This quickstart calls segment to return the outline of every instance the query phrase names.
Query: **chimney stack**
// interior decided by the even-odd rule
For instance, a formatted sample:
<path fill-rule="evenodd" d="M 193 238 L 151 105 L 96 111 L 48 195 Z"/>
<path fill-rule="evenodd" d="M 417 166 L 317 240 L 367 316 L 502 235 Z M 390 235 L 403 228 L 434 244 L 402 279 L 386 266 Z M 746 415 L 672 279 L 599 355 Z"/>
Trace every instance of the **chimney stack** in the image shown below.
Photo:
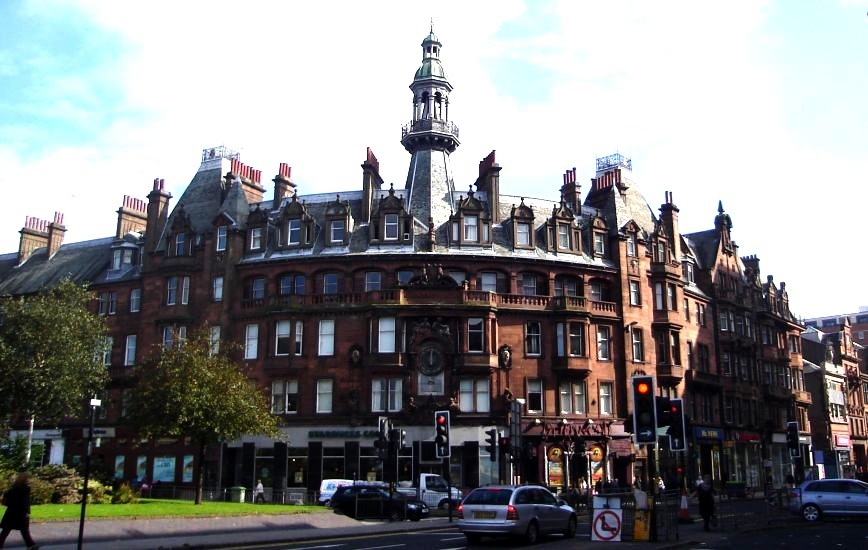
<path fill-rule="evenodd" d="M 581 199 L 580 192 L 581 186 L 577 184 L 576 169 L 574 166 L 571 170 L 567 170 L 563 177 L 564 181 L 561 190 L 561 194 L 563 199 L 570 208 L 575 216 L 578 217 L 581 215 Z"/>
<path fill-rule="evenodd" d="M 141 232 L 145 230 L 147 226 L 147 204 L 145 201 L 124 195 L 122 206 L 117 210 L 118 217 L 116 233 L 116 238 L 120 239 L 129 232 Z"/>
<path fill-rule="evenodd" d="M 63 214 L 59 212 L 55 212 L 54 221 L 48 225 L 48 256 L 50 260 L 58 250 L 63 242 L 64 236 L 67 229 L 63 224 Z"/>
<path fill-rule="evenodd" d="M 25 225 L 20 231 L 21 236 L 19 242 L 18 261 L 18 265 L 22 264 L 32 255 L 35 250 L 48 246 L 48 222 L 44 220 L 31 216 L 27 216 L 25 220 Z"/>
<path fill-rule="evenodd" d="M 361 165 L 363 172 L 362 219 L 366 222 L 370 222 L 371 217 L 374 192 L 380 190 L 384 180 L 379 176 L 379 162 L 369 146 L 366 151 L 366 161 Z"/>
<path fill-rule="evenodd" d="M 165 186 L 164 179 L 159 178 L 155 178 L 153 184 L 153 190 L 148 194 L 147 215 L 147 221 L 145 239 L 145 252 L 150 253 L 155 251 L 157 247 L 159 237 L 167 221 L 169 212 L 168 205 L 172 195 L 165 191 Z"/>
<path fill-rule="evenodd" d="M 681 261 L 680 236 L 678 222 L 678 216 L 679 210 L 673 202 L 673 195 L 670 190 L 665 193 L 665 202 L 660 208 L 661 215 L 665 230 L 670 240 L 670 247 L 674 260 L 680 263 Z"/>
<path fill-rule="evenodd" d="M 502 219 L 499 206 L 499 173 L 502 169 L 495 159 L 495 150 L 492 150 L 479 164 L 479 175 L 475 184 L 477 189 L 486 192 L 488 201 L 492 224 L 497 224 L 501 223 Z"/>
<path fill-rule="evenodd" d="M 256 204 L 262 202 L 264 197 L 265 189 L 261 182 L 261 170 L 257 170 L 243 163 L 236 158 L 231 160 L 231 175 L 240 179 L 244 193 L 249 204 Z"/>
<path fill-rule="evenodd" d="M 279 172 L 272 181 L 275 183 L 274 193 L 273 208 L 277 210 L 280 206 L 283 199 L 295 194 L 296 190 L 296 185 L 292 182 L 290 177 L 291 173 L 291 167 L 286 163 L 280 163 Z"/>

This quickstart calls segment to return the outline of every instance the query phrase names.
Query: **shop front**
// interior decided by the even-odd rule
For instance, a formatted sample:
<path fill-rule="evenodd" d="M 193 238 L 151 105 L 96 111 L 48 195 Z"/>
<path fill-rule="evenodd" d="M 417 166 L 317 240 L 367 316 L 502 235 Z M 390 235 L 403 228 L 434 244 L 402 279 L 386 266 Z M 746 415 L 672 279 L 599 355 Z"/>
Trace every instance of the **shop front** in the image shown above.
<path fill-rule="evenodd" d="M 693 440 L 690 447 L 692 460 L 689 465 L 688 475 L 689 479 L 697 480 L 708 474 L 716 482 L 724 478 L 722 474 L 721 455 L 724 438 L 724 433 L 722 429 L 702 426 L 694 426 L 692 432 Z"/>
<path fill-rule="evenodd" d="M 762 468 L 765 464 L 763 460 L 761 449 L 761 435 L 757 432 L 733 430 L 726 430 L 723 445 L 723 456 L 721 477 L 727 482 L 735 482 L 754 489 L 761 489 L 763 485 Z"/>

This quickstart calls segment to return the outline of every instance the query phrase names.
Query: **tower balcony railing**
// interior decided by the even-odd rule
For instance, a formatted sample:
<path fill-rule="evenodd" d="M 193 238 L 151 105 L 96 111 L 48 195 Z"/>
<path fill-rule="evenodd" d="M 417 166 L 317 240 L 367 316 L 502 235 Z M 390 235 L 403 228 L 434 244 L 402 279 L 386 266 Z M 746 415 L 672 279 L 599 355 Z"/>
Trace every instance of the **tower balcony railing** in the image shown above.
<path fill-rule="evenodd" d="M 402 127 L 402 138 L 414 132 L 432 131 L 445 134 L 450 134 L 458 138 L 459 136 L 459 128 L 453 122 L 436 119 L 420 119 L 422 120 L 411 121 Z"/>

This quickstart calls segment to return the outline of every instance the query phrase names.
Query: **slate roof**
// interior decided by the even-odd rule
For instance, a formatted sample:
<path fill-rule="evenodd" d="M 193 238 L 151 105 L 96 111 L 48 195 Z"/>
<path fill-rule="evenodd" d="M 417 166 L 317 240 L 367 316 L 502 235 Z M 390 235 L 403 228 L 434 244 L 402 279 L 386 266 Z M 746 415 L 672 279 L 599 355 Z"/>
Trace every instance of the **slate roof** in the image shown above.
<path fill-rule="evenodd" d="M 0 256 L 0 295 L 22 295 L 35 293 L 47 287 L 51 287 L 65 278 L 81 283 L 91 283 L 99 279 L 110 266 L 111 258 L 111 245 L 114 239 L 112 237 L 62 245 L 49 261 L 46 247 L 37 249 L 25 263 L 17 267 L 13 267 L 17 262 L 17 253 Z"/>
<path fill-rule="evenodd" d="M 195 175 L 175 205 L 170 214 L 166 226 L 160 229 L 160 234 L 156 250 L 163 252 L 166 248 L 166 236 L 181 208 L 187 215 L 193 232 L 199 234 L 211 232 L 213 226 L 213 222 L 219 213 L 226 212 L 243 228 L 248 210 L 247 204 L 240 189 L 236 189 L 236 184 L 232 185 L 224 198 L 222 172 L 221 167 L 199 170 Z M 239 211 L 235 210 L 240 206 L 238 195 L 239 191 L 244 202 L 243 210 Z"/>

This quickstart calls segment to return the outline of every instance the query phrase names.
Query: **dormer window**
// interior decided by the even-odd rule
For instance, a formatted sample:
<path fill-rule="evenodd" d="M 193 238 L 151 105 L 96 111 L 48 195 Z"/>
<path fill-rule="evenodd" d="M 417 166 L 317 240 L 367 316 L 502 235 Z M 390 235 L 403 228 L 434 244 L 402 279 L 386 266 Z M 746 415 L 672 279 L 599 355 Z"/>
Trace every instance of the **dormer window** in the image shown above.
<path fill-rule="evenodd" d="M 220 252 L 225 251 L 227 247 L 227 243 L 228 227 L 224 225 L 217 227 L 216 240 L 216 251 Z"/>
<path fill-rule="evenodd" d="M 287 245 L 299 245 L 301 242 L 301 219 L 292 219 L 287 222 Z"/>
<path fill-rule="evenodd" d="M 530 249 L 535 246 L 534 237 L 534 217 L 533 210 L 524 203 L 523 197 L 520 204 L 512 207 L 510 216 L 512 223 L 512 236 L 514 248 L 525 249 Z"/>
<path fill-rule="evenodd" d="M 557 227 L 558 239 L 558 247 L 561 249 L 570 249 L 569 225 L 564 223 L 560 223 Z"/>
<path fill-rule="evenodd" d="M 326 246 L 343 246 L 348 244 L 350 227 L 350 209 L 348 201 L 342 201 L 338 195 L 335 201 L 328 204 L 325 213 L 325 241 Z"/>
<path fill-rule="evenodd" d="M 531 246 L 531 224 L 523 222 L 519 222 L 517 225 L 517 244 L 521 246 Z"/>
<path fill-rule="evenodd" d="M 594 232 L 593 237 L 594 252 L 596 257 L 605 257 L 606 253 L 605 239 L 606 235 L 600 232 Z"/>
<path fill-rule="evenodd" d="M 345 220 L 331 220 L 329 223 L 329 242 L 332 244 L 343 244 L 345 237 Z"/>
<path fill-rule="evenodd" d="M 478 216 L 465 216 L 464 219 L 464 242 L 473 242 L 478 241 Z"/>
<path fill-rule="evenodd" d="M 386 214 L 384 217 L 384 240 L 397 240 L 399 237 L 399 218 L 398 214 Z"/>
<path fill-rule="evenodd" d="M 263 243 L 263 228 L 259 227 L 251 228 L 249 234 L 249 250 L 253 251 L 262 249 Z"/>
<path fill-rule="evenodd" d="M 129 248 L 117 249 L 113 251 L 112 266 L 112 270 L 119 270 L 133 264 L 134 260 L 134 250 Z"/>
<path fill-rule="evenodd" d="M 692 263 L 688 262 L 683 262 L 683 273 L 684 279 L 686 283 L 691 284 L 695 282 L 694 275 L 694 267 Z"/>
<path fill-rule="evenodd" d="M 186 255 L 186 233 L 181 232 L 175 235 L 174 244 L 174 256 L 182 256 Z"/>

